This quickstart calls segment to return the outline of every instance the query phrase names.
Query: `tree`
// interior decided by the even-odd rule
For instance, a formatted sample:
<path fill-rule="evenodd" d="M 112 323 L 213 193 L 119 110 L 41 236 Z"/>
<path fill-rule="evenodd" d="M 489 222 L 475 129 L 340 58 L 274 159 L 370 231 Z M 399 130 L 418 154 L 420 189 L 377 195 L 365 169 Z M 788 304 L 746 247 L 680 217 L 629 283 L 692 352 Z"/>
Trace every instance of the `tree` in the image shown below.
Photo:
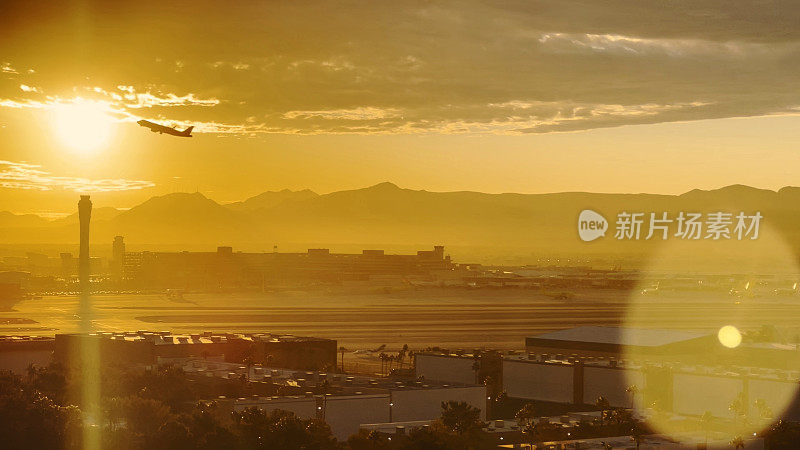
<path fill-rule="evenodd" d="M 604 424 L 608 421 L 610 414 L 612 408 L 610 403 L 605 396 L 599 396 L 596 401 L 596 406 L 601 412 L 601 423 Z"/>
<path fill-rule="evenodd" d="M 534 422 L 537 416 L 536 412 L 535 407 L 532 403 L 526 403 L 521 409 L 516 412 L 515 417 L 521 427 L 524 427 Z"/>
<path fill-rule="evenodd" d="M 189 429 L 184 423 L 174 419 L 169 419 L 160 426 L 153 440 L 153 448 L 159 450 L 190 450 L 195 448 L 194 438 Z"/>
<path fill-rule="evenodd" d="M 480 356 L 476 355 L 474 357 L 474 361 L 471 367 L 474 373 L 475 379 L 475 384 L 479 384 L 479 374 L 481 366 L 480 365 L 479 357 Z"/>
<path fill-rule="evenodd" d="M 142 447 L 146 447 L 154 444 L 154 438 L 161 427 L 171 416 L 169 408 L 158 400 L 134 396 L 110 399 L 106 409 L 111 431 L 118 431 L 122 429 L 129 440 Z"/>
<path fill-rule="evenodd" d="M 630 386 L 626 388 L 626 393 L 628 393 L 631 397 L 631 406 L 629 407 L 633 408 L 635 405 L 635 400 L 636 396 L 639 392 L 639 388 L 635 385 Z"/>
<path fill-rule="evenodd" d="M 276 450 L 313 449 L 324 450 L 335 449 L 337 445 L 328 425 L 315 419 L 300 419 L 290 412 L 278 410 L 268 413 L 256 408 L 248 408 L 243 411 L 233 414 L 233 418 L 235 434 L 239 437 L 239 448 L 246 449 L 272 449 Z"/>
<path fill-rule="evenodd" d="M 595 405 L 602 411 L 610 410 L 611 409 L 611 405 L 607 398 L 603 396 L 599 396 L 596 400 Z"/>
<path fill-rule="evenodd" d="M 347 448 L 350 450 L 386 450 L 398 447 L 398 443 L 390 441 L 378 431 L 372 430 L 360 429 L 358 433 L 351 436 L 347 439 Z"/>
<path fill-rule="evenodd" d="M 397 357 L 398 363 L 398 368 L 401 369 L 403 368 L 403 364 L 409 348 L 407 344 L 403 344 L 405 345 L 398 351 Z"/>
<path fill-rule="evenodd" d="M 480 409 L 477 408 L 464 401 L 448 401 L 441 404 L 442 412 L 440 421 L 448 430 L 461 435 L 483 428 L 483 424 L 480 419 Z"/>
<path fill-rule="evenodd" d="M 45 367 L 38 367 L 31 364 L 28 368 L 28 382 L 29 386 L 45 395 L 56 403 L 63 406 L 67 405 L 66 396 L 68 388 L 67 375 L 64 367 L 57 363 L 52 363 Z"/>
<path fill-rule="evenodd" d="M 425 449 L 457 450 L 466 449 L 483 449 L 496 448 L 497 444 L 483 428 L 484 424 L 480 419 L 481 410 L 465 402 L 449 401 L 441 403 L 442 411 L 440 418 L 432 423 L 428 430 L 423 430 L 416 434 L 412 433 L 407 446 L 403 448 L 418 450 Z"/>
<path fill-rule="evenodd" d="M 194 439 L 197 448 L 205 450 L 225 450 L 237 447 L 238 443 L 237 439 L 230 429 L 231 423 L 230 417 L 222 413 L 216 402 L 197 402 L 191 413 L 182 418 L 183 423 L 186 425 Z"/>
<path fill-rule="evenodd" d="M 789 422 L 780 420 L 762 434 L 766 443 L 765 448 L 772 450 L 786 450 L 795 449 L 800 439 L 800 423 L 796 422 Z"/>
<path fill-rule="evenodd" d="M 737 436 L 735 437 L 729 441 L 729 445 L 732 447 L 737 450 L 742 449 L 744 449 L 745 445 L 745 443 L 742 437 L 741 436 Z"/>
<path fill-rule="evenodd" d="M 252 367 L 256 361 L 258 352 L 255 343 L 250 343 L 243 352 L 242 357 L 242 363 L 246 366 L 247 374 L 246 378 L 249 378 L 250 371 Z"/>
<path fill-rule="evenodd" d="M 773 419 L 774 415 L 772 410 L 767 404 L 765 400 L 760 398 L 755 400 L 754 405 L 757 410 L 759 414 L 759 418 L 763 421 L 769 421 Z"/>
<path fill-rule="evenodd" d="M 524 424 L 521 428 L 521 431 L 524 437 L 525 436 L 527 441 L 531 444 L 535 442 L 539 434 L 539 430 L 535 421 L 531 421 Z"/>
<path fill-rule="evenodd" d="M 740 392 L 731 402 L 728 409 L 733 415 L 734 424 L 736 425 L 737 423 L 741 426 L 745 425 L 747 421 L 747 414 L 748 404 L 744 392 Z"/>
<path fill-rule="evenodd" d="M 343 346 L 340 346 L 338 350 L 341 356 L 341 372 L 343 373 L 345 372 L 344 363 L 344 356 L 348 349 Z"/>
<path fill-rule="evenodd" d="M 60 406 L 41 393 L 22 382 L 21 378 L 8 372 L 0 372 L 0 442 L 3 448 L 47 449 L 56 448 L 79 448 L 83 419 L 81 411 L 76 406 Z"/>
<path fill-rule="evenodd" d="M 633 440 L 636 445 L 637 450 L 639 449 L 641 444 L 645 439 L 645 431 L 641 423 L 637 420 L 632 423 L 630 430 L 631 439 Z"/>
<path fill-rule="evenodd" d="M 715 419 L 713 415 L 710 411 L 705 411 L 703 415 L 701 416 L 700 421 L 700 428 L 704 431 L 705 437 L 705 442 L 707 447 L 709 434 L 712 426 Z"/>
<path fill-rule="evenodd" d="M 381 361 L 381 374 L 385 374 L 386 370 L 385 369 L 386 363 L 388 359 L 388 355 L 386 353 L 382 352 L 379 354 L 379 358 Z"/>
<path fill-rule="evenodd" d="M 168 406 L 174 411 L 178 411 L 188 402 L 195 400 L 195 395 L 191 389 L 185 373 L 181 367 L 170 365 L 158 367 L 155 371 L 139 375 L 122 374 L 127 378 L 127 393 L 120 396 L 129 396 L 135 394 L 144 398 L 149 398 L 157 400 Z"/>
<path fill-rule="evenodd" d="M 528 440 L 532 443 L 547 440 L 560 440 L 566 438 L 566 432 L 560 424 L 551 423 L 548 418 L 542 417 L 535 421 L 531 421 L 523 428 L 522 433 L 527 436 Z"/>

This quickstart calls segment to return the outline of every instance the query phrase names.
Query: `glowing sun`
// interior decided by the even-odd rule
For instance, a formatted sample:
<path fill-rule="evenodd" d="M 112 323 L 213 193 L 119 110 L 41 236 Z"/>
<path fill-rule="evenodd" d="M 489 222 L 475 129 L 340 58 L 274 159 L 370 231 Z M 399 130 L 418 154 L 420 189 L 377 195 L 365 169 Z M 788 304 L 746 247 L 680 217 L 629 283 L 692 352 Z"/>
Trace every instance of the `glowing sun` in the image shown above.
<path fill-rule="evenodd" d="M 736 348 L 741 344 L 742 340 L 742 336 L 739 330 L 735 327 L 731 325 L 727 325 L 720 328 L 718 332 L 718 338 L 721 344 L 729 348 Z"/>
<path fill-rule="evenodd" d="M 55 133 L 60 141 L 66 146 L 74 150 L 84 152 L 95 151 L 107 143 L 113 132 L 115 125 L 113 118 L 108 115 L 106 106 L 101 103 L 78 99 L 73 102 L 60 104 L 55 107 L 53 112 Z"/>

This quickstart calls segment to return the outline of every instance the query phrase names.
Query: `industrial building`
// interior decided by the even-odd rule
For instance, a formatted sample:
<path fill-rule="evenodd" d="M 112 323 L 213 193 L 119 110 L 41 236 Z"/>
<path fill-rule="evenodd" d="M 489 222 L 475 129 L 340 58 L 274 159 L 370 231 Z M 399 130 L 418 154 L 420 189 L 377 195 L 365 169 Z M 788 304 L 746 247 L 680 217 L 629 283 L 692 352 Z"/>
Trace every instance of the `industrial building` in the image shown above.
<path fill-rule="evenodd" d="M 583 326 L 538 335 L 526 338 L 525 345 L 527 353 L 568 356 L 590 356 L 614 358 L 622 358 L 630 354 L 675 357 L 702 354 L 706 354 L 710 350 L 719 348 L 719 343 L 716 337 L 710 334 L 682 331 L 635 328 L 591 326 Z"/>
<path fill-rule="evenodd" d="M 413 255 L 386 254 L 383 250 L 365 250 L 359 254 L 344 254 L 332 253 L 326 248 L 309 249 L 304 253 L 289 253 L 267 252 L 258 253 L 236 252 L 230 247 L 218 247 L 217 252 L 125 252 L 122 266 L 123 278 L 128 286 L 144 286 L 148 288 L 168 288 L 194 290 L 235 289 L 260 288 L 265 286 L 307 282 L 341 283 L 351 281 L 363 281 L 378 277 L 393 276 L 398 278 L 410 276 L 425 277 L 435 272 L 451 270 L 454 266 L 449 256 L 444 255 L 444 246 L 437 246 L 431 251 L 420 251 Z M 116 248 L 121 249 L 121 240 Z"/>
<path fill-rule="evenodd" d="M 441 417 L 441 403 L 449 401 L 464 401 L 481 410 L 481 419 L 486 419 L 487 397 L 485 386 L 472 384 L 453 384 L 416 381 L 394 381 L 388 379 L 315 372 L 298 372 L 288 370 L 253 367 L 247 375 L 251 381 L 266 381 L 270 383 L 292 387 L 302 391 L 304 395 L 274 396 L 269 397 L 257 396 L 235 399 L 216 399 L 236 412 L 252 406 L 269 412 L 277 409 L 290 411 L 302 418 L 318 418 L 327 421 L 337 439 L 345 439 L 356 432 L 365 424 L 422 421 L 434 420 Z"/>
<path fill-rule="evenodd" d="M 683 415 L 698 416 L 708 411 L 718 417 L 730 417 L 729 405 L 737 396 L 744 395 L 753 415 L 757 414 L 754 404 L 757 399 L 778 414 L 791 418 L 800 417 L 800 371 L 727 365 L 725 366 L 642 362 L 595 357 L 573 358 L 561 358 L 545 354 L 531 355 L 504 355 L 502 361 L 502 389 L 510 398 L 573 405 L 593 405 L 601 395 L 614 407 L 630 407 L 635 403 L 649 406 L 655 402 L 665 411 Z M 474 375 L 472 355 L 418 353 L 416 357 L 416 375 L 427 380 L 465 380 Z"/>
<path fill-rule="evenodd" d="M 127 333 L 103 332 L 84 334 L 57 334 L 55 338 L 55 359 L 65 364 L 81 360 L 78 356 L 82 346 L 96 344 L 103 364 L 148 365 L 195 357 L 219 357 L 228 362 L 266 363 L 279 367 L 308 370 L 324 370 L 336 368 L 336 340 L 310 337 L 299 337 L 290 335 L 214 333 L 209 332 L 182 335 L 165 332 L 136 331 Z"/>
<path fill-rule="evenodd" d="M 50 337 L 22 336 L 0 336 L 0 371 L 10 371 L 20 375 L 25 374 L 29 366 L 33 365 L 42 367 L 47 365 L 51 362 L 54 349 L 54 339 Z"/>

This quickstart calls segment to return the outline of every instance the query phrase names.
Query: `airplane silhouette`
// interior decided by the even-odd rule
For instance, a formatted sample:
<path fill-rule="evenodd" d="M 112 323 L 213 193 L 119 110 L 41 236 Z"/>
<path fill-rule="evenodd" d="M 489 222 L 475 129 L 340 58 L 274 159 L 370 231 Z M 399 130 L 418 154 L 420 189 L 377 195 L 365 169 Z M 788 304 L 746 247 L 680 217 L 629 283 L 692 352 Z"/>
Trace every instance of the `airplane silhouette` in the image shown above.
<path fill-rule="evenodd" d="M 190 126 L 186 129 L 182 131 L 173 128 L 158 124 L 145 120 L 140 120 L 136 122 L 141 126 L 148 128 L 153 132 L 157 132 L 160 134 L 166 133 L 174 136 L 183 137 L 192 137 L 191 132 L 194 127 Z"/>

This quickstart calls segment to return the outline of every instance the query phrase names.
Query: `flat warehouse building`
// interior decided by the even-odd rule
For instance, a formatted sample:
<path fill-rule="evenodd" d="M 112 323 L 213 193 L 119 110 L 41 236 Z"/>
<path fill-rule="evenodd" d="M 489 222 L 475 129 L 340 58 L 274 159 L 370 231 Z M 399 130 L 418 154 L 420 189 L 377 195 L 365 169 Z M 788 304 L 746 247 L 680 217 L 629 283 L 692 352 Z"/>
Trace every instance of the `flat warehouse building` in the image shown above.
<path fill-rule="evenodd" d="M 307 391 L 306 396 L 292 396 L 252 397 L 217 401 L 237 412 L 252 406 L 269 412 L 279 409 L 290 410 L 302 418 L 319 418 L 329 424 L 335 437 L 343 440 L 359 431 L 362 425 L 368 424 L 435 420 L 441 416 L 443 401 L 465 402 L 481 410 L 480 418 L 485 421 L 488 404 L 486 386 L 475 384 L 452 384 L 417 381 L 406 382 L 326 373 L 305 373 L 302 380 L 297 378 L 298 373 L 282 370 L 270 370 L 269 381 L 280 385 L 300 383 Z M 327 393 L 313 395 L 323 384 Z M 257 380 L 264 375 L 254 375 L 251 379 Z"/>
<path fill-rule="evenodd" d="M 22 376 L 27 373 L 27 369 L 31 365 L 42 367 L 47 365 L 51 362 L 54 346 L 54 341 L 52 337 L 14 336 L 0 336 L 0 371 L 8 370 Z"/>
<path fill-rule="evenodd" d="M 68 364 L 80 360 L 80 350 L 82 346 L 97 344 L 102 364 L 148 365 L 195 357 L 224 357 L 224 361 L 240 363 L 246 361 L 293 369 L 312 370 L 332 370 L 336 367 L 337 345 L 335 340 L 321 338 L 261 333 L 253 334 L 213 333 L 207 332 L 196 334 L 181 335 L 164 332 L 137 331 L 125 333 L 104 332 L 87 334 L 57 334 L 55 338 L 55 360 Z"/>
<path fill-rule="evenodd" d="M 622 358 L 630 354 L 675 357 L 701 355 L 707 352 L 719 350 L 719 343 L 715 336 L 704 333 L 668 330 L 591 326 L 582 326 L 538 335 L 526 338 L 526 351 L 530 354 L 545 354 L 561 358 L 575 356 L 585 357 Z"/>

